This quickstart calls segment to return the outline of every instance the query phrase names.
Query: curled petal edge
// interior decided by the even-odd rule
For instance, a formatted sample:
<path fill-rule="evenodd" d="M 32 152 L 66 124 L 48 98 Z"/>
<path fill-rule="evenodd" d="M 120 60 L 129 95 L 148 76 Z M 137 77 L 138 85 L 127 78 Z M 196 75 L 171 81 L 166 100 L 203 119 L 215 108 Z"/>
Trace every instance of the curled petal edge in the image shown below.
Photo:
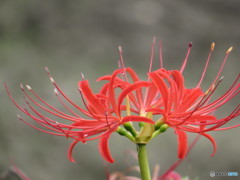
<path fill-rule="evenodd" d="M 102 156 L 107 162 L 112 163 L 114 162 L 114 160 L 111 155 L 108 144 L 108 139 L 109 141 L 110 134 L 107 134 L 102 137 L 101 138 L 99 142 L 99 151 Z"/>
<path fill-rule="evenodd" d="M 215 154 L 217 149 L 217 147 L 216 143 L 214 139 L 211 135 L 205 133 L 201 133 L 201 135 L 202 135 L 211 141 L 211 142 L 213 146 L 213 151 L 211 155 L 212 158 Z"/>
<path fill-rule="evenodd" d="M 176 133 L 178 137 L 178 158 L 182 159 L 186 156 L 188 149 L 188 140 L 187 135 L 184 131 L 177 129 L 176 128 Z"/>
<path fill-rule="evenodd" d="M 68 157 L 69 161 L 70 161 L 74 163 L 76 163 L 76 162 L 72 156 L 73 149 L 75 146 L 75 145 L 80 141 L 76 140 L 72 142 L 68 150 Z"/>

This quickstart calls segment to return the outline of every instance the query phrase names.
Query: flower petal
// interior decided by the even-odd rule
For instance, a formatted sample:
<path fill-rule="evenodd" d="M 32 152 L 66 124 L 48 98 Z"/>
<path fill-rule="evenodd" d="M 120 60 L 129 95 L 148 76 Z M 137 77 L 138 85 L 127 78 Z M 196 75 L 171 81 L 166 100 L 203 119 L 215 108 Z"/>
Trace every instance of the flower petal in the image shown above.
<path fill-rule="evenodd" d="M 91 88 L 90 88 L 87 80 L 83 80 L 85 81 L 80 81 L 79 83 L 79 87 L 81 90 L 84 96 L 91 107 L 95 111 L 101 114 L 104 114 L 106 111 L 104 106 L 99 100 L 96 95 L 92 92 Z"/>
<path fill-rule="evenodd" d="M 214 149 L 213 148 L 213 153 L 211 155 L 212 158 L 215 154 L 217 149 L 217 146 L 214 138 L 210 135 L 205 133 L 201 133 L 201 135 L 202 135 L 209 139 L 210 140 L 212 144 Z"/>
<path fill-rule="evenodd" d="M 121 124 L 123 124 L 129 121 L 140 122 L 144 122 L 154 124 L 156 123 L 152 120 L 148 118 L 140 116 L 136 116 L 132 115 L 133 116 L 127 116 L 122 119 Z"/>
<path fill-rule="evenodd" d="M 178 156 L 181 160 L 182 159 L 186 156 L 188 150 L 188 146 L 187 135 L 184 131 L 177 129 L 176 128 L 176 133 L 178 137 Z"/>
<path fill-rule="evenodd" d="M 108 145 L 108 140 L 110 136 L 109 132 L 108 134 L 105 135 L 100 139 L 99 144 L 99 151 L 103 158 L 107 161 L 111 163 L 115 162 L 114 161 L 114 160 L 111 155 L 110 152 Z"/>
<path fill-rule="evenodd" d="M 165 82 L 162 77 L 161 77 L 156 73 L 158 72 L 153 72 L 149 73 L 149 75 L 153 82 L 156 86 L 160 92 L 163 100 L 164 105 L 164 109 L 168 112 L 168 105 L 169 101 L 168 101 L 170 96 L 168 88 Z"/>
<path fill-rule="evenodd" d="M 80 141 L 76 140 L 72 142 L 68 150 L 68 158 L 71 162 L 75 163 L 76 162 L 72 156 L 73 149 L 75 146 L 75 145 Z"/>
<path fill-rule="evenodd" d="M 119 115 L 117 109 L 116 101 L 115 96 L 114 87 L 114 83 L 117 76 L 119 74 L 124 72 L 124 69 L 119 69 L 115 71 L 114 72 L 111 77 L 109 84 L 108 91 L 108 95 L 109 101 L 111 104 L 113 109 L 117 116 Z"/>
<path fill-rule="evenodd" d="M 118 112 L 120 116 L 120 107 L 124 98 L 133 91 L 139 88 L 143 87 L 147 87 L 151 85 L 151 83 L 150 82 L 142 81 L 137 81 L 139 82 L 135 82 L 135 83 L 130 85 L 122 91 L 118 98 Z"/>

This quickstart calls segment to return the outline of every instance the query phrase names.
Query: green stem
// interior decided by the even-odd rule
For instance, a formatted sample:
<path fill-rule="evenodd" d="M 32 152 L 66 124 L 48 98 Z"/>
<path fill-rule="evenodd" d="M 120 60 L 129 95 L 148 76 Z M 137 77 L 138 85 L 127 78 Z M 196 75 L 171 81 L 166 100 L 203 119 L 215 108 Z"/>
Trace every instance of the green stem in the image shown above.
<path fill-rule="evenodd" d="M 146 144 L 137 144 L 138 150 L 138 158 L 140 169 L 142 180 L 151 180 L 151 176 L 149 166 L 147 154 L 146 148 Z"/>

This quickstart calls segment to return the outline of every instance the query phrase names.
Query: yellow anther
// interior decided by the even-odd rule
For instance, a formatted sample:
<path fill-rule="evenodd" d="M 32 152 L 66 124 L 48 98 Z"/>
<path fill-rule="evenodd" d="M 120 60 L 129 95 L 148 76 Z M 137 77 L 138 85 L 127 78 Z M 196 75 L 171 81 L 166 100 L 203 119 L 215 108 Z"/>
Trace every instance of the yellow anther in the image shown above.
<path fill-rule="evenodd" d="M 211 51 L 213 51 L 215 47 L 215 42 L 212 42 L 211 47 Z"/>
<path fill-rule="evenodd" d="M 210 89 L 208 89 L 205 93 L 206 96 L 210 91 Z"/>
<path fill-rule="evenodd" d="M 228 54 L 232 51 L 233 47 L 232 45 L 226 52 L 226 54 Z"/>
<path fill-rule="evenodd" d="M 215 84 L 213 84 L 205 93 L 206 95 L 210 93 L 210 91 L 211 93 L 214 88 L 215 88 Z"/>

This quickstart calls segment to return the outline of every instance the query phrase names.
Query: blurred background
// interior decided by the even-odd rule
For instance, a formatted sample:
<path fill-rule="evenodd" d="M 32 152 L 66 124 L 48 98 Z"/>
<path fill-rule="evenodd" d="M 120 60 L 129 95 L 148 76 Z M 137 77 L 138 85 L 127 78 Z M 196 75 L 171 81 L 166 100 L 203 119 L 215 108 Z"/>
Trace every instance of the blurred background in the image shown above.
<path fill-rule="evenodd" d="M 234 45 L 234 50 L 230 55 L 223 72 L 224 80 L 216 94 L 221 95 L 230 85 L 239 72 L 240 62 L 240 25 L 239 21 L 240 13 L 240 1 L 236 0 L 227 1 L 223 0 L 204 1 L 176 0 L 149 1 L 143 0 L 132 1 L 126 0 L 117 1 L 71 0 L 53 0 L 49 1 L 31 0 L 18 1 L 12 0 L 0 0 L 0 7 L 0 103 L 0 174 L 7 171 L 13 162 L 28 176 L 33 180 L 54 180 L 79 179 L 88 180 L 106 179 L 105 164 L 98 152 L 97 141 L 77 145 L 74 151 L 75 165 L 67 160 L 67 150 L 71 140 L 42 133 L 27 126 L 17 119 L 16 114 L 21 114 L 28 122 L 32 121 L 20 113 L 10 101 L 2 83 L 6 82 L 19 105 L 23 103 L 23 96 L 19 84 L 30 84 L 40 96 L 59 109 L 63 109 L 55 97 L 52 86 L 44 69 L 45 65 L 49 68 L 54 78 L 66 93 L 78 104 L 81 100 L 76 87 L 82 72 L 90 82 L 91 87 L 97 92 L 100 85 L 94 81 L 100 76 L 112 73 L 117 67 L 119 45 L 123 46 L 125 65 L 134 68 L 143 79 L 148 69 L 151 41 L 154 36 L 163 43 L 163 50 L 164 66 L 169 69 L 179 69 L 186 52 L 188 42 L 193 42 L 193 47 L 185 73 L 187 87 L 193 87 L 198 82 L 212 41 L 216 42 L 216 47 L 203 86 L 205 91 L 215 76 L 228 48 Z M 176 170 L 181 174 L 191 178 L 210 179 L 209 171 L 236 171 L 240 173 L 239 129 L 231 129 L 233 130 L 211 133 L 217 141 L 218 149 L 216 155 L 210 159 L 212 144 L 202 137 L 189 156 Z M 177 142 L 175 134 L 171 129 L 167 132 L 150 142 L 148 146 L 149 156 L 152 170 L 155 164 L 160 164 L 162 173 L 177 160 Z M 130 166 L 137 165 L 137 160 L 126 154 L 126 150 L 135 150 L 135 146 L 126 139 L 114 134 L 110 141 L 111 152 L 116 162 L 112 165 L 108 165 L 110 171 L 123 171 Z M 239 102 L 239 96 L 217 112 L 219 117 L 224 117 L 233 110 Z M 239 118 L 235 118 L 229 125 L 239 124 Z M 154 69 L 159 68 L 158 59 L 156 54 Z M 190 140 L 194 138 L 196 134 L 189 134 Z"/>

